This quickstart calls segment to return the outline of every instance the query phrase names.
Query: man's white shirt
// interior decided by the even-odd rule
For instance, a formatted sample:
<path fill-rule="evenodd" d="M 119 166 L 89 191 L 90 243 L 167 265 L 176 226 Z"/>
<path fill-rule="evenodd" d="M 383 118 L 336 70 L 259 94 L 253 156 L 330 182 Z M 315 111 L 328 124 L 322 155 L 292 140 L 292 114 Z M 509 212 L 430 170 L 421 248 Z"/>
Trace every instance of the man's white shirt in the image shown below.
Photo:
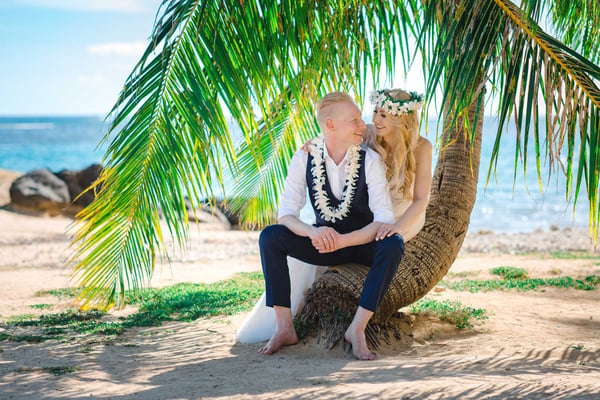
<path fill-rule="evenodd" d="M 369 207 L 374 216 L 374 222 L 395 223 L 391 200 L 387 187 L 385 168 L 378 153 L 364 145 L 360 146 L 365 150 L 365 175 L 369 197 Z M 306 203 L 307 190 L 306 171 L 308 159 L 308 155 L 303 149 L 299 149 L 294 155 L 290 163 L 283 193 L 279 203 L 278 219 L 289 214 L 299 218 L 300 211 Z M 346 167 L 348 160 L 348 151 L 340 163 L 336 165 L 327 152 L 326 146 L 324 146 L 324 155 L 325 165 L 328 181 L 333 195 L 339 200 L 342 194 L 347 174 Z"/>

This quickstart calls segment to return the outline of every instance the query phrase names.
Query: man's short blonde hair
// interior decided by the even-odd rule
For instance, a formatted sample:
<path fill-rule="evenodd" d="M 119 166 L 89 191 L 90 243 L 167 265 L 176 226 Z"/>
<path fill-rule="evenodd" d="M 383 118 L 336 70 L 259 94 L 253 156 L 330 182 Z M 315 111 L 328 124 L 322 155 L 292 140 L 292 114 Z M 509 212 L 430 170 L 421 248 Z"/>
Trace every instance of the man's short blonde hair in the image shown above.
<path fill-rule="evenodd" d="M 345 93 L 341 92 L 331 92 L 326 95 L 316 104 L 317 120 L 323 130 L 326 121 L 332 117 L 334 108 L 333 106 L 343 103 L 348 103 L 354 105 L 356 105 L 353 98 L 349 95 Z"/>

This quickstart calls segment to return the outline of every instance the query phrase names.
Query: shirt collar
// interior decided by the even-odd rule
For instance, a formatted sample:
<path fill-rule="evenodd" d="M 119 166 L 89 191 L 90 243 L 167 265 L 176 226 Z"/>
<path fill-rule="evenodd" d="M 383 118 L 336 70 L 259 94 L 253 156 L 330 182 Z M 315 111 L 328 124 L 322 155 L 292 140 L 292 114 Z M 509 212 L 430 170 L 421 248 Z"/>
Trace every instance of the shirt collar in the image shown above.
<path fill-rule="evenodd" d="M 323 148 L 324 146 L 324 151 L 323 149 L 324 155 L 324 159 L 329 160 L 335 165 L 336 165 L 334 161 L 328 154 L 328 150 L 326 145 L 324 142 Z M 347 164 L 348 160 L 347 161 L 348 155 L 348 149 L 347 149 L 343 159 L 342 160 L 338 166 L 337 164 L 338 167 L 343 165 Z"/>

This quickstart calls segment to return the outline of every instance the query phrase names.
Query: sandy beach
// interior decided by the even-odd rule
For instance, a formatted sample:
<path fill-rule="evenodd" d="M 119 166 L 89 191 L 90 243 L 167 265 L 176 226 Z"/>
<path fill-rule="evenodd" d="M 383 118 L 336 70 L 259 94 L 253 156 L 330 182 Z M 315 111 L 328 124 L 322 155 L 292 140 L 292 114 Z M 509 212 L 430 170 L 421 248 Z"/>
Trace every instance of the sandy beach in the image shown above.
<path fill-rule="evenodd" d="M 486 309 L 488 319 L 462 330 L 433 316 L 412 315 L 412 336 L 380 348 L 374 362 L 358 362 L 339 347 L 327 351 L 313 338 L 268 357 L 256 354 L 260 345 L 235 344 L 235 331 L 247 314 L 199 319 L 192 322 L 169 322 L 156 327 L 130 329 L 109 343 L 93 337 L 69 341 L 48 340 L 40 343 L 0 341 L 0 398 L 130 398 L 153 399 L 273 398 L 292 399 L 449 398 L 484 399 L 524 398 L 531 399 L 561 398 L 600 399 L 600 286 L 595 291 L 546 287 L 532 291 L 494 290 L 472 293 L 439 286 L 429 296 L 437 300 L 457 300 L 467 306 Z M 42 314 L 48 311 L 31 308 L 36 304 L 53 304 L 52 313 L 69 307 L 69 300 L 47 295 L 39 296 L 38 291 L 68 287 L 70 270 L 66 263 L 72 238 L 71 219 L 62 217 L 34 217 L 0 209 L 0 334 L 9 318 L 24 314 Z M 523 234 L 500 234 L 486 231 L 470 232 L 446 279 L 493 279 L 490 269 L 502 266 L 524 268 L 533 279 L 566 276 L 577 279 L 600 274 L 600 254 L 592 252 L 587 229 L 561 229 Z M 237 272 L 260 271 L 258 232 L 230 231 L 217 224 L 192 225 L 188 251 L 178 251 L 171 243 L 172 264 L 161 263 L 150 285 L 159 287 L 181 282 L 214 282 L 231 277 Z M 0 205 L 7 202 L 9 182 L 18 175 L 0 170 Z M 53 368 L 63 368 L 67 373 L 55 374 Z"/>

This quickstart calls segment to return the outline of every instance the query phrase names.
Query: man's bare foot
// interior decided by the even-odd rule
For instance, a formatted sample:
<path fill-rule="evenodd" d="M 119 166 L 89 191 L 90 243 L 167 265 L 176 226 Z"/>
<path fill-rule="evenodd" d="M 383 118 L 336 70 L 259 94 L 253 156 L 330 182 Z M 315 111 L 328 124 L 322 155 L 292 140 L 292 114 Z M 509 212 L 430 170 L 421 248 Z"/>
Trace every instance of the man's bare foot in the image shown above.
<path fill-rule="evenodd" d="M 298 340 L 296 332 L 293 326 L 292 326 L 281 331 L 277 330 L 273 335 L 267 344 L 259 350 L 259 353 L 265 355 L 269 355 L 273 354 L 277 352 L 281 346 L 287 346 L 296 344 Z"/>
<path fill-rule="evenodd" d="M 344 335 L 345 340 L 351 344 L 354 357 L 359 360 L 373 360 L 376 358 L 374 354 L 369 351 L 366 341 L 366 337 L 364 331 L 360 331 L 355 329 L 351 324 Z"/>

